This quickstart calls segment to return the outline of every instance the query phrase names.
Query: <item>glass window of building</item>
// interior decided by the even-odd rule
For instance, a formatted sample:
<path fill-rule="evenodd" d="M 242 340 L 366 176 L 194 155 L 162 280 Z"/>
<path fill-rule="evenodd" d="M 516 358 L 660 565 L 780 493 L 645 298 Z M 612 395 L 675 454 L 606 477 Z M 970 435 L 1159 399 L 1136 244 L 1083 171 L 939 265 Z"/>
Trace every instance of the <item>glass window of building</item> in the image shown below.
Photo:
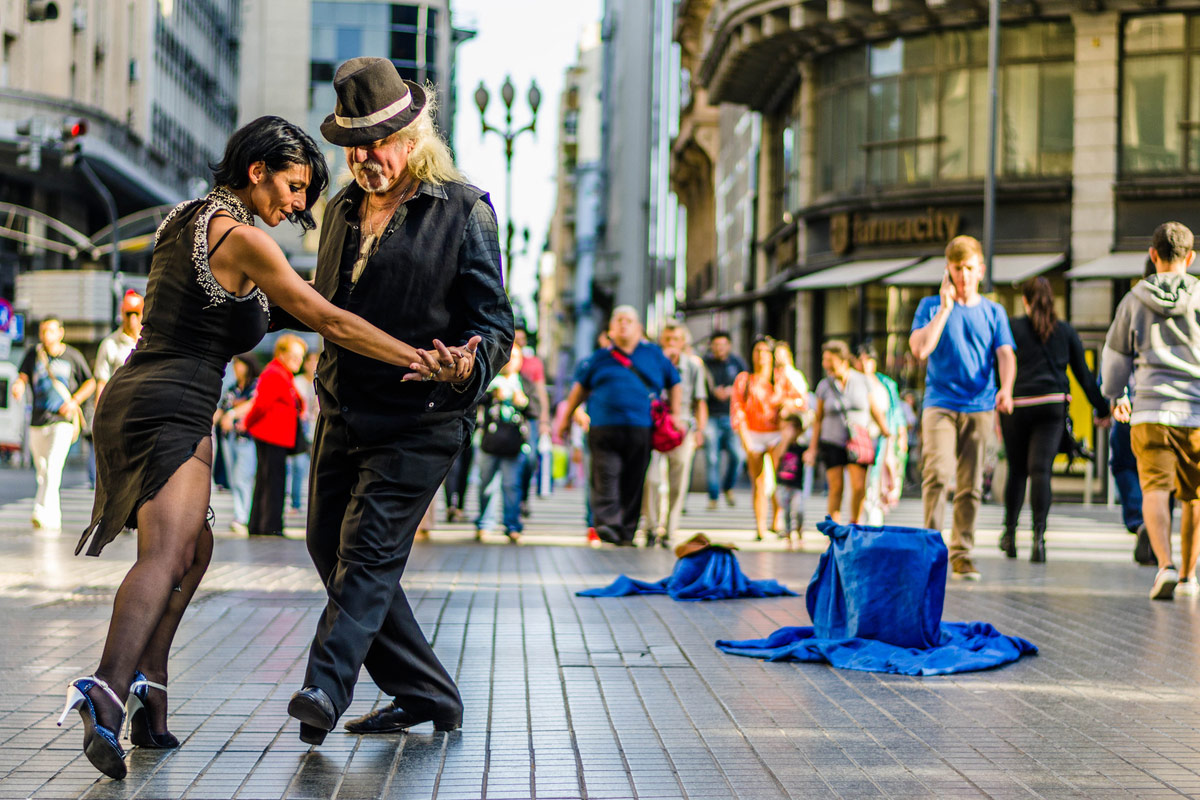
<path fill-rule="evenodd" d="M 822 59 L 817 68 L 816 112 L 817 192 L 845 194 L 880 188 L 980 179 L 985 173 L 987 132 L 986 31 L 981 29 L 947 31 L 883 41 L 844 50 Z M 999 76 L 1003 101 L 999 111 L 998 152 L 1000 174 L 1014 177 L 1069 175 L 1073 145 L 1074 33 L 1068 21 L 1005 26 Z"/>
<path fill-rule="evenodd" d="M 1120 166 L 1124 175 L 1200 173 L 1200 15 L 1175 13 L 1130 17 L 1124 20 L 1122 47 L 1121 128 Z"/>

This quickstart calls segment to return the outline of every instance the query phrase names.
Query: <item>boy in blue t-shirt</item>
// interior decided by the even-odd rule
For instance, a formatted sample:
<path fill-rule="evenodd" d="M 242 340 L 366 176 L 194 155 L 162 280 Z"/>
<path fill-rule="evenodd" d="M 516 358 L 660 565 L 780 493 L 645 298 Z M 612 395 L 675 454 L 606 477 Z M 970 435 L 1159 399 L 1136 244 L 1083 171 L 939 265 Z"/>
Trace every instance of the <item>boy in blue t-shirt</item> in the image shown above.
<path fill-rule="evenodd" d="M 977 290 L 985 269 L 981 244 L 971 236 L 958 236 L 951 240 L 945 250 L 947 265 L 938 296 L 923 298 L 915 314 L 909 344 L 916 358 L 927 361 L 926 388 L 921 422 L 923 457 L 922 495 L 925 527 L 941 531 L 948 485 L 955 484 L 954 515 L 949 552 L 953 579 L 979 580 L 980 576 L 970 557 L 982 487 L 984 446 L 989 427 L 994 425 L 994 410 L 1012 413 L 1012 390 L 1016 369 L 1013 337 L 1004 307 L 981 296 Z"/>

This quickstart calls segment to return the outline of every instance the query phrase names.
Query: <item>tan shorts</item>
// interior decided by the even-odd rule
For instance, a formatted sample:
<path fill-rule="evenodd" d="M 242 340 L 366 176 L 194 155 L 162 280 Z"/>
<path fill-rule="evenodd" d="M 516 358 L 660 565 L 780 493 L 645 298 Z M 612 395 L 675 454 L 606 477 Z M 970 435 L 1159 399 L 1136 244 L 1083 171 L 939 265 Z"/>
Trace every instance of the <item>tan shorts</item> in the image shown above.
<path fill-rule="evenodd" d="M 1177 490 L 1177 500 L 1184 501 L 1200 499 L 1200 428 L 1170 426 L 1154 423 L 1142 423 L 1131 426 L 1131 445 L 1137 461 L 1140 485 L 1143 491 L 1166 491 Z"/>

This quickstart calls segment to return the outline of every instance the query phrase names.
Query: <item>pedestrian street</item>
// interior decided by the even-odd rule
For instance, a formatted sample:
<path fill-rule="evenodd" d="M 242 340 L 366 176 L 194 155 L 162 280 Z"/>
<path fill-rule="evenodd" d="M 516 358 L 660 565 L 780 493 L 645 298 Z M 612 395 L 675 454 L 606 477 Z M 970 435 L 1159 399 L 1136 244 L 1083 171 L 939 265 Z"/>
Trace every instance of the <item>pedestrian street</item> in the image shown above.
<path fill-rule="evenodd" d="M 616 798 L 1128 798 L 1200 796 L 1200 606 L 1194 598 L 1152 603 L 1145 596 L 1154 571 L 1131 563 L 1132 543 L 1112 509 L 1058 504 L 1052 512 L 1046 565 L 1028 563 L 1028 531 L 1018 540 L 1022 558 L 1006 561 L 996 548 L 1000 509 L 984 505 L 976 554 L 983 581 L 948 585 L 944 620 L 983 620 L 1037 644 L 1041 653 L 996 670 L 928 679 L 847 671 L 812 664 L 770 663 L 720 654 L 714 639 L 763 637 L 780 626 L 809 624 L 802 597 L 684 604 L 665 597 L 578 598 L 575 590 L 607 584 L 620 573 L 651 580 L 669 574 L 675 557 L 668 550 L 589 548 L 584 544 L 581 493 L 564 489 L 535 502 L 522 545 L 512 545 L 499 533 L 476 544 L 471 524 L 443 526 L 415 546 L 404 584 L 420 622 L 461 689 L 466 708 L 463 730 L 443 735 L 425 723 L 406 734 L 359 737 L 334 731 L 320 748 L 302 744 L 286 711 L 288 697 L 301 685 L 308 646 L 324 597 L 301 540 L 218 538 L 213 564 L 182 626 L 170 667 L 171 729 L 183 743 L 177 751 L 132 750 L 125 781 L 102 779 L 82 755 L 79 715 L 56 727 L 67 682 L 89 670 L 99 656 L 115 587 L 133 559 L 134 538 L 124 534 L 98 559 L 73 556 L 74 535 L 44 538 L 28 530 L 29 498 L 0 505 L 0 678 L 0 798 Z M 753 540 L 748 494 L 741 493 L 736 507 L 707 512 L 703 495 L 691 495 L 683 527 L 737 543 L 742 568 L 751 578 L 774 577 L 802 594 L 824 546 L 811 525 L 800 548 Z M 90 509 L 90 491 L 67 487 L 63 502 L 67 531 L 82 530 Z M 348 717 L 388 702 L 364 675 Z M 889 521 L 913 525 L 920 504 L 906 499 Z M 213 497 L 218 529 L 228 528 L 229 495 Z M 302 516 L 288 513 L 288 532 L 301 536 Z M 816 520 L 824 498 L 812 498 L 808 518 Z"/>

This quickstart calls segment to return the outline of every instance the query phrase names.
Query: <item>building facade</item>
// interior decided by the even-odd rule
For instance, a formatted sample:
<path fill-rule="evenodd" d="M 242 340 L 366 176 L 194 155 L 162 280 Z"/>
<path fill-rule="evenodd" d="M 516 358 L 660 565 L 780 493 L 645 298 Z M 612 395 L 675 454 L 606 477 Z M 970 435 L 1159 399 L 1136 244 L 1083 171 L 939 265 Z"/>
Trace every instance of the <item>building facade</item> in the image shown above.
<path fill-rule="evenodd" d="M 689 30 L 698 56 L 694 78 L 712 105 L 736 104 L 762 116 L 752 236 L 756 252 L 749 270 L 756 288 L 734 301 L 752 304 L 756 328 L 796 342 L 804 370 L 816 371 L 822 339 L 872 340 L 886 357 L 886 370 L 911 387 L 920 383 L 920 367 L 908 356 L 907 337 L 918 300 L 935 292 L 942 273 L 941 251 L 949 237 L 962 233 L 983 237 L 983 184 L 987 161 L 986 8 L 953 0 L 898 2 L 728 0 L 712 3 L 682 1 L 677 29 Z M 1161 8 L 1117 1 L 1097 10 L 1068 3 L 1005 6 L 1002 13 L 997 136 L 998 192 L 993 279 L 996 297 L 1014 314 L 1021 313 L 1017 284 L 1039 273 L 1051 279 L 1063 313 L 1076 324 L 1089 347 L 1096 350 L 1119 298 L 1142 269 L 1149 236 L 1157 223 L 1174 218 L 1196 228 L 1200 141 L 1193 68 L 1200 42 L 1200 4 L 1185 2 Z M 689 263 L 689 281 L 689 310 L 706 300 L 705 284 Z M 740 145 L 719 156 L 713 170 L 742 151 Z M 689 213 L 688 240 L 704 236 Z M 720 127 L 720 143 L 705 152 L 725 152 L 727 129 Z M 715 273 L 731 257 L 717 249 Z M 690 152 L 677 142 L 677 156 Z"/>
<path fill-rule="evenodd" d="M 551 377 L 564 377 L 555 383 L 560 389 L 568 383 L 575 364 L 594 350 L 596 336 L 603 321 L 593 299 L 603 189 L 601 168 L 602 148 L 601 136 L 602 48 L 599 23 L 584 31 L 577 60 L 567 71 L 559 108 L 555 211 L 550 225 L 549 250 L 552 257 L 553 281 L 543 280 L 540 287 L 539 349 Z"/>
<path fill-rule="evenodd" d="M 45 273 L 63 269 L 108 270 L 113 239 L 105 234 L 115 216 L 122 219 L 120 272 L 136 285 L 143 284 L 149 261 L 148 240 L 162 214 L 154 209 L 178 202 L 202 189 L 209 178 L 208 162 L 216 157 L 236 122 L 241 0 L 132 0 L 120 3 L 85 0 L 52 3 L 0 0 L 0 200 L 12 214 L 0 233 L 0 296 L 11 299 L 31 321 L 53 314 L 64 317 L 70 339 L 86 344 L 110 330 L 112 304 L 104 294 L 94 299 L 94 280 L 64 283 Z M 126 277 L 114 276 L 114 296 Z"/>
<path fill-rule="evenodd" d="M 603 199 L 593 296 L 598 315 L 604 319 L 615 305 L 627 304 L 639 309 L 652 332 L 658 319 L 674 310 L 676 299 L 677 204 L 670 189 L 670 139 L 677 125 L 678 53 L 671 40 L 674 3 L 670 0 L 606 0 L 603 20 L 602 153 Z"/>

